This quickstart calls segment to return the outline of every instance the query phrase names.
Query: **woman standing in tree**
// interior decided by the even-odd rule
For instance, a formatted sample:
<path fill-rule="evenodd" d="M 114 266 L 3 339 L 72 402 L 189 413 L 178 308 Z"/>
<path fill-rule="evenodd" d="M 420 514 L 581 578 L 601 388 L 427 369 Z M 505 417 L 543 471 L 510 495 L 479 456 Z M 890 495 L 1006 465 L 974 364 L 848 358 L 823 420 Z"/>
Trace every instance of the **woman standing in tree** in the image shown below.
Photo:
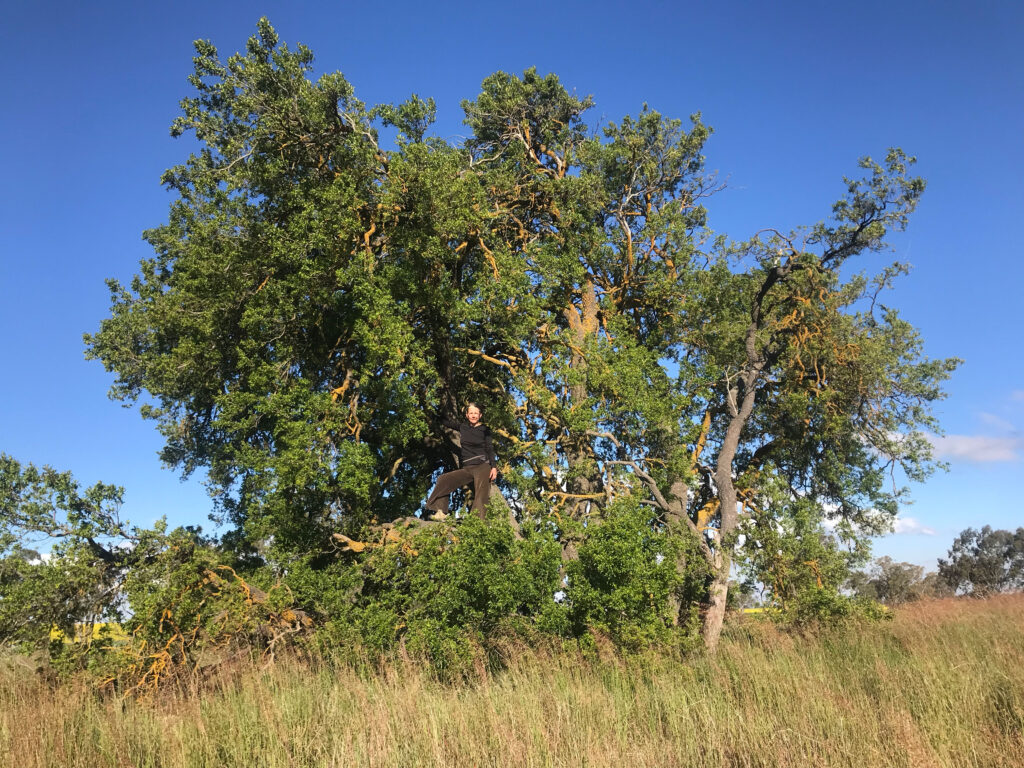
<path fill-rule="evenodd" d="M 490 430 L 482 421 L 482 412 L 476 403 L 470 402 L 466 406 L 465 421 L 458 423 L 446 420 L 442 422 L 445 427 L 458 431 L 460 436 L 460 468 L 442 473 L 426 503 L 427 510 L 433 511 L 432 520 L 445 520 L 449 507 L 449 495 L 456 489 L 472 481 L 474 488 L 472 509 L 484 520 L 486 516 L 486 506 L 489 498 L 490 484 L 497 479 L 496 459 Z"/>

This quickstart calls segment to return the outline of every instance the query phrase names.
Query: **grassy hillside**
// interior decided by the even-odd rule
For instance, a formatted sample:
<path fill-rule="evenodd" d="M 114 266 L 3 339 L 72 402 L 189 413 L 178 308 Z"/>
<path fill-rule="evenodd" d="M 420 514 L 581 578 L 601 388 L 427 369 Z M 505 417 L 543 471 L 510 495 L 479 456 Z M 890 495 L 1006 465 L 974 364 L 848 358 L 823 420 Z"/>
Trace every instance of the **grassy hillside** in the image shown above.
<path fill-rule="evenodd" d="M 9 669 L 0 672 L 0 765 L 23 766 L 414 766 L 418 765 L 571 766 L 1024 766 L 1024 595 L 980 601 L 950 600 L 921 604 L 898 611 L 893 621 L 800 637 L 781 634 L 756 617 L 732 625 L 716 660 L 656 658 L 592 661 L 568 655 L 517 654 L 505 671 L 459 687 L 438 684 L 412 662 L 396 663 L 369 677 L 342 666 L 305 667 L 296 662 L 280 662 L 271 669 L 239 668 L 213 682 L 201 693 L 171 692 L 151 702 L 123 701 L 77 685 L 52 688 L 34 675 Z"/>

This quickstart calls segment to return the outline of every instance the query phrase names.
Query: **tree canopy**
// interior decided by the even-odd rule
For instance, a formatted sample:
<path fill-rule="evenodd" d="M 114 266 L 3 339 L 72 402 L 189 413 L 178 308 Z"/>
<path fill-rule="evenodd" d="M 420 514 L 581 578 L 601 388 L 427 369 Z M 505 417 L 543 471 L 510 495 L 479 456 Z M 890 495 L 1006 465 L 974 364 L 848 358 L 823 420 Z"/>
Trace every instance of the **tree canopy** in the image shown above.
<path fill-rule="evenodd" d="M 998 592 L 1015 591 L 1024 588 L 1024 527 L 1013 531 L 992 528 L 987 525 L 980 529 L 967 528 L 957 536 L 945 559 L 939 559 L 939 575 L 953 592 L 984 596 Z"/>
<path fill-rule="evenodd" d="M 865 560 L 864 537 L 891 526 L 901 491 L 886 480 L 898 469 L 918 481 L 935 467 L 923 431 L 938 429 L 929 409 L 957 361 L 927 359 L 919 335 L 883 298 L 905 266 L 857 266 L 905 227 L 925 187 L 907 154 L 891 148 L 880 163 L 865 157 L 824 220 L 793 231 L 765 229 L 738 241 L 712 232 L 708 216 L 720 185 L 705 168 L 704 147 L 711 133 L 698 112 L 684 122 L 648 108 L 600 126 L 586 122 L 593 101 L 569 91 L 553 74 L 495 72 L 462 107 L 469 136 L 456 144 L 430 135 L 436 104 L 414 95 L 401 104 L 365 104 L 339 72 L 312 79 L 313 55 L 307 48 L 283 45 L 265 18 L 243 52 L 221 60 L 212 42 L 197 41 L 191 87 L 171 134 L 193 134 L 200 148 L 162 177 L 175 196 L 167 222 L 144 233 L 154 252 L 128 286 L 111 280 L 112 312 L 86 340 L 88 354 L 116 375 L 112 396 L 138 406 L 166 437 L 162 458 L 185 475 L 205 470 L 225 532 L 217 545 L 237 566 L 264 570 L 291 584 L 298 603 L 324 616 L 328 582 L 351 594 L 377 594 L 414 575 L 407 549 L 336 547 L 337 541 L 368 542 L 411 521 L 439 468 L 452 465 L 454 451 L 440 424 L 459 415 L 466 400 L 481 402 L 501 455 L 500 488 L 526 538 L 495 547 L 531 548 L 532 578 L 550 593 L 568 576 L 567 614 L 556 621 L 545 597 L 501 609 L 559 627 L 620 624 L 626 614 L 669 628 L 701 618 L 707 645 L 718 642 L 734 560 L 764 584 L 799 584 L 838 597 L 849 566 Z M 414 591 L 381 620 L 397 633 Z M 563 564 L 550 571 L 551 550 Z"/>

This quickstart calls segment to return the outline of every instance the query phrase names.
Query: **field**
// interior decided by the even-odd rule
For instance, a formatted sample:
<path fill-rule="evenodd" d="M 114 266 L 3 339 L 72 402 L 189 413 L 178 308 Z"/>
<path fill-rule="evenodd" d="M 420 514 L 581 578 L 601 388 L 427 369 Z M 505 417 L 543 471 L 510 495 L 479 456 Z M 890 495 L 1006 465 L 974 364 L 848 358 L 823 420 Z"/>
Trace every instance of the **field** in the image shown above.
<path fill-rule="evenodd" d="M 100 695 L 82 683 L 54 687 L 36 675 L 9 667 L 0 672 L 0 765 L 30 768 L 125 766 L 578 766 L 1024 766 L 1024 595 L 978 600 L 945 600 L 898 609 L 893 621 L 799 636 L 782 634 L 756 616 L 739 620 L 729 628 L 717 659 L 654 657 L 594 660 L 571 654 L 516 653 L 503 671 L 457 686 L 439 684 L 412 661 L 396 661 L 377 674 L 359 674 L 345 665 L 307 665 L 285 660 L 270 668 L 240 667 L 209 683 L 202 692 L 170 691 L 146 703 Z"/>

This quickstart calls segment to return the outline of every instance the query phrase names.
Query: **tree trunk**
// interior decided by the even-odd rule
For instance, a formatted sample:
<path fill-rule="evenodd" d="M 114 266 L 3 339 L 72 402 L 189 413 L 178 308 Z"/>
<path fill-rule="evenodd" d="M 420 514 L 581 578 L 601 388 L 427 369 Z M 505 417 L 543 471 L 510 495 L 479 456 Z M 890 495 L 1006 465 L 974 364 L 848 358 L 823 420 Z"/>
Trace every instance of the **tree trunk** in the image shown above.
<path fill-rule="evenodd" d="M 714 552 L 713 566 L 714 576 L 710 591 L 710 602 L 704 618 L 702 633 L 708 651 L 712 654 L 716 651 L 725 617 L 731 561 L 731 556 L 728 547 L 732 547 L 731 536 L 738 526 L 737 495 L 733 474 L 733 464 L 742 431 L 753 409 L 755 396 L 755 385 L 759 375 L 759 368 L 755 367 L 743 377 L 744 386 L 742 403 L 736 407 L 737 388 L 730 387 L 728 398 L 732 415 L 717 458 L 715 476 L 720 514 L 720 525 Z"/>
<path fill-rule="evenodd" d="M 737 428 L 735 439 L 730 441 L 737 418 L 733 417 L 720 453 L 716 474 L 721 522 L 715 546 L 712 566 L 714 575 L 710 591 L 709 605 L 704 617 L 702 633 L 706 647 L 711 654 L 716 652 L 724 620 L 727 603 L 729 574 L 731 566 L 731 558 L 726 546 L 731 532 L 735 530 L 737 522 L 736 507 L 736 493 L 732 475 L 732 461 L 735 454 L 739 430 Z"/>
<path fill-rule="evenodd" d="M 719 539 L 719 545 L 715 551 L 715 576 L 710 589 L 710 602 L 704 617 L 702 629 L 702 636 L 708 652 L 712 655 L 716 653 L 725 617 L 728 593 L 728 578 L 731 565 L 731 559 L 723 550 Z"/>
<path fill-rule="evenodd" d="M 572 333 L 573 348 L 570 359 L 570 368 L 584 373 L 587 368 L 587 361 L 583 354 L 583 350 L 587 337 L 596 334 L 599 328 L 598 307 L 595 286 L 591 280 L 587 280 L 581 291 L 581 309 L 572 304 L 563 311 Z M 579 466 L 588 462 L 592 456 L 587 435 L 572 435 L 567 453 L 571 465 Z M 599 484 L 590 474 L 584 474 L 574 478 L 569 489 L 573 494 L 586 495 L 595 493 Z M 573 406 L 580 406 L 587 399 L 587 387 L 584 380 L 570 386 L 569 391 L 570 399 Z"/>
<path fill-rule="evenodd" d="M 490 498 L 499 500 L 502 506 L 504 506 L 507 512 L 508 521 L 513 531 L 515 538 L 519 540 L 523 539 L 519 522 L 516 517 L 514 511 L 496 483 L 491 483 L 490 488 Z"/>
<path fill-rule="evenodd" d="M 684 525 L 683 518 L 686 514 L 686 508 L 688 496 L 688 487 L 682 480 L 676 479 L 671 484 L 668 497 L 669 507 L 666 514 L 666 519 L 670 526 L 678 527 Z M 683 605 L 675 593 L 669 595 L 669 607 L 673 626 L 678 626 Z M 685 554 L 681 554 L 677 557 L 675 565 L 677 574 L 681 577 L 685 575 L 687 564 Z"/>

